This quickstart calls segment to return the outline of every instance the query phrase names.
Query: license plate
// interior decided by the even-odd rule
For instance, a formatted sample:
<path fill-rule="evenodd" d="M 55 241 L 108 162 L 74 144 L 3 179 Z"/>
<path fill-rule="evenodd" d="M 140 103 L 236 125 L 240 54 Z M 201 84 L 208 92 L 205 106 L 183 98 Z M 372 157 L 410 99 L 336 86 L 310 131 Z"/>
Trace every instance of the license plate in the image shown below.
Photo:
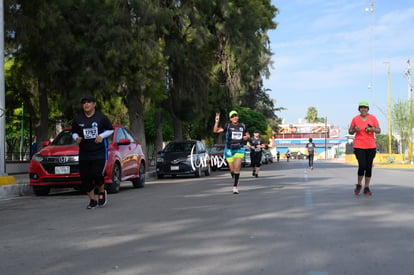
<path fill-rule="evenodd" d="M 178 171 L 179 170 L 179 166 L 171 166 L 171 171 Z"/>
<path fill-rule="evenodd" d="M 70 174 L 70 166 L 56 166 L 55 169 L 55 174 Z"/>

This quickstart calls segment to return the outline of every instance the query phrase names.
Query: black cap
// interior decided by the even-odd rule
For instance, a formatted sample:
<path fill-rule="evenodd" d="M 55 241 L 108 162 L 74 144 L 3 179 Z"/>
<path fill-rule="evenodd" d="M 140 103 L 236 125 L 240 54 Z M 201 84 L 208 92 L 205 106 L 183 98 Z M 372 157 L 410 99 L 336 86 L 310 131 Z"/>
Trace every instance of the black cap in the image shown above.
<path fill-rule="evenodd" d="M 254 133 L 260 133 L 260 132 L 257 128 L 256 130 L 255 128 Z"/>
<path fill-rule="evenodd" d="M 92 102 L 96 102 L 95 98 L 93 96 L 89 95 L 82 97 L 81 102 L 82 105 L 85 101 Z"/>

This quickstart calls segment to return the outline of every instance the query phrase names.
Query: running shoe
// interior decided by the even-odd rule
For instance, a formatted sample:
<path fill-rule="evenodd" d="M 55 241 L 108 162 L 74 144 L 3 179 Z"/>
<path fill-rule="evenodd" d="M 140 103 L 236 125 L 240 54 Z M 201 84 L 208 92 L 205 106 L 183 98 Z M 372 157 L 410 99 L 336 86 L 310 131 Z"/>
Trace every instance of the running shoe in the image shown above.
<path fill-rule="evenodd" d="M 97 207 L 98 203 L 96 200 L 91 199 L 90 202 L 86 208 L 89 209 L 93 209 Z"/>
<path fill-rule="evenodd" d="M 255 176 L 256 175 L 254 171 L 252 172 L 252 176 Z"/>
<path fill-rule="evenodd" d="M 233 188 L 233 194 L 239 194 L 238 188 L 235 186 Z"/>
<path fill-rule="evenodd" d="M 258 178 L 259 177 L 258 174 L 255 174 L 255 177 Z"/>
<path fill-rule="evenodd" d="M 369 188 L 370 187 L 365 187 L 364 190 L 364 195 L 371 196 L 372 194 Z"/>
<path fill-rule="evenodd" d="M 98 198 L 98 203 L 99 207 L 102 207 L 106 205 L 107 201 L 107 192 L 105 189 L 104 192 L 99 193 Z"/>
<path fill-rule="evenodd" d="M 362 187 L 362 185 L 358 184 L 356 184 L 356 186 L 354 190 L 354 194 L 357 195 L 359 195 Z"/>

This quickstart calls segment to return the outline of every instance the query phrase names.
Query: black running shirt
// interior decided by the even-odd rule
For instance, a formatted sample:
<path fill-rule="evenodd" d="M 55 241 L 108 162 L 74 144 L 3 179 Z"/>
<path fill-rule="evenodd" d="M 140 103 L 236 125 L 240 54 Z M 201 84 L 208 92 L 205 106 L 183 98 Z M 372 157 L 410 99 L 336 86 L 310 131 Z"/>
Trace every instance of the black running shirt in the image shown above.
<path fill-rule="evenodd" d="M 92 117 L 88 117 L 82 112 L 76 116 L 72 123 L 72 133 L 75 133 L 82 137 L 83 139 L 79 145 L 79 160 L 86 160 L 107 159 L 108 143 L 106 138 L 103 139 L 102 143 L 95 143 L 95 138 L 100 134 L 107 130 L 113 130 L 113 126 L 107 117 L 101 113 L 95 110 L 95 112 Z"/>
<path fill-rule="evenodd" d="M 309 155 L 313 155 L 315 151 L 316 146 L 315 145 L 313 142 L 310 142 L 306 144 L 306 147 L 308 151 Z"/>
<path fill-rule="evenodd" d="M 225 129 L 226 133 L 226 147 L 230 149 L 238 149 L 242 148 L 244 144 L 244 140 L 243 138 L 245 134 L 246 130 L 246 128 L 244 124 L 243 123 L 239 123 L 235 125 L 231 122 L 227 122 L 224 127 L 223 129 Z"/>
<path fill-rule="evenodd" d="M 260 152 L 262 151 L 262 148 L 256 146 L 264 144 L 264 140 L 260 137 L 256 138 L 254 137 L 250 137 L 249 140 L 248 140 L 251 146 L 256 147 L 251 151 Z"/>

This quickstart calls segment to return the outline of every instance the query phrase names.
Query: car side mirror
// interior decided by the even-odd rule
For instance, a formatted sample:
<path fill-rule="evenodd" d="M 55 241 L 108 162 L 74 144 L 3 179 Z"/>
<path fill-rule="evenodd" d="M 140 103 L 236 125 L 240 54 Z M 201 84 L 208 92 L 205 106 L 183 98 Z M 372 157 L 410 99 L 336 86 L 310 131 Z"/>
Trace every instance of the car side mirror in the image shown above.
<path fill-rule="evenodd" d="M 51 142 L 49 141 L 45 141 L 43 142 L 42 143 L 43 148 L 44 147 L 48 146 Z"/>
<path fill-rule="evenodd" d="M 120 139 L 118 143 L 116 144 L 119 145 L 127 145 L 131 144 L 131 140 L 127 138 L 123 138 L 125 139 Z"/>

